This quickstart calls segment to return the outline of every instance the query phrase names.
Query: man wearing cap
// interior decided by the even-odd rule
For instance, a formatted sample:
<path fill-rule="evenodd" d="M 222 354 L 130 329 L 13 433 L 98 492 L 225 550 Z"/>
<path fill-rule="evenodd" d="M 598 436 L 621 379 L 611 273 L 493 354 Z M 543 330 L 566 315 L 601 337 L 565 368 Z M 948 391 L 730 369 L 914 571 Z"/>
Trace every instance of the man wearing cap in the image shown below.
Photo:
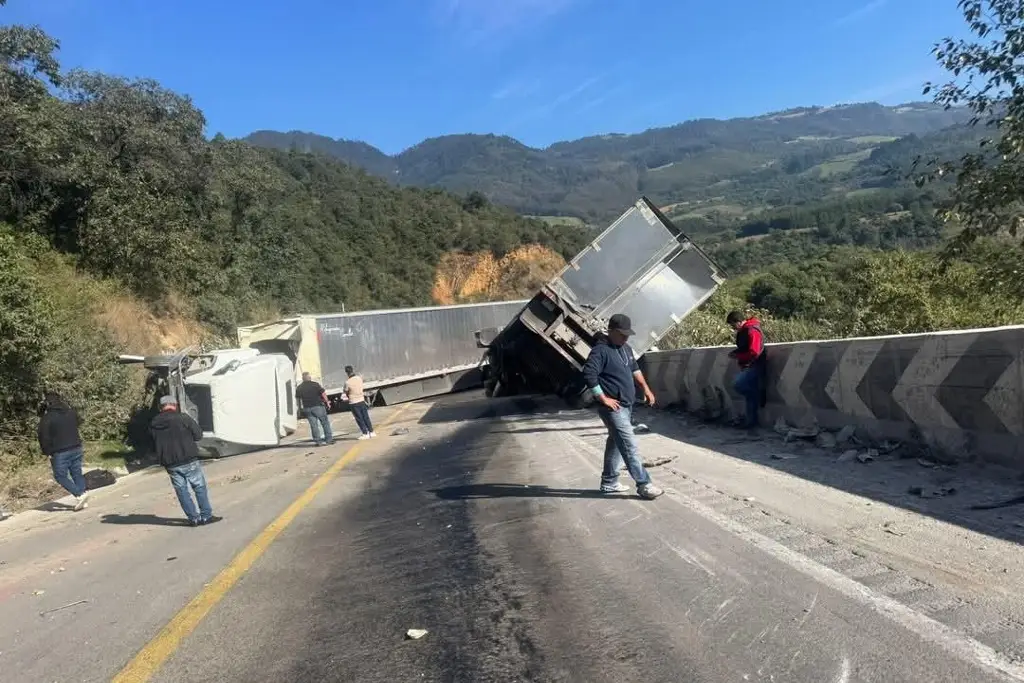
<path fill-rule="evenodd" d="M 607 337 L 600 339 L 592 349 L 583 368 L 584 379 L 599 405 L 599 415 L 608 429 L 600 491 L 604 493 L 616 493 L 628 491 L 628 487 L 617 480 L 623 462 L 637 485 L 638 496 L 652 501 L 664 492 L 652 483 L 640 457 L 631 421 L 632 412 L 636 399 L 636 385 L 640 385 L 649 404 L 655 404 L 655 397 L 648 385 L 627 342 L 633 334 L 630 318 L 623 314 L 614 314 L 609 320 Z"/>
<path fill-rule="evenodd" d="M 151 421 L 150 428 L 158 461 L 167 471 L 180 504 L 191 526 L 198 526 L 218 521 L 222 518 L 213 515 L 206 479 L 200 464 L 197 442 L 202 439 L 202 430 L 192 417 L 179 411 L 176 399 L 170 395 L 160 398 L 161 412 Z M 193 502 L 192 491 L 196 496 Z"/>

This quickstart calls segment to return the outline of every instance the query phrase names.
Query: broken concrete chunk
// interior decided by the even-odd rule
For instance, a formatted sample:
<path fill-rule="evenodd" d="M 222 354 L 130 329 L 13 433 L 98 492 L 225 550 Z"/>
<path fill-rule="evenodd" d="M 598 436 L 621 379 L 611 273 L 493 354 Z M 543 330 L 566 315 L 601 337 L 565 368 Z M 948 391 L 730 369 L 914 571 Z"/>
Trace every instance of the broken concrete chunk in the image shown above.
<path fill-rule="evenodd" d="M 830 450 L 836 447 L 837 443 L 837 439 L 830 432 L 823 431 L 816 435 L 815 441 L 817 446 L 823 449 Z"/>
<path fill-rule="evenodd" d="M 837 433 L 835 439 L 838 444 L 845 444 L 851 441 L 854 437 L 856 428 L 852 425 L 846 425 Z"/>
<path fill-rule="evenodd" d="M 428 634 L 428 631 L 424 629 L 408 629 L 405 636 L 409 639 L 416 640 L 421 638 Z"/>
<path fill-rule="evenodd" d="M 875 449 L 867 449 L 867 450 L 857 455 L 857 460 L 862 463 L 869 463 L 875 460 L 878 456 L 878 451 Z"/>
<path fill-rule="evenodd" d="M 857 458 L 857 451 L 854 449 L 847 450 L 837 458 L 836 462 L 839 463 L 851 462 Z"/>

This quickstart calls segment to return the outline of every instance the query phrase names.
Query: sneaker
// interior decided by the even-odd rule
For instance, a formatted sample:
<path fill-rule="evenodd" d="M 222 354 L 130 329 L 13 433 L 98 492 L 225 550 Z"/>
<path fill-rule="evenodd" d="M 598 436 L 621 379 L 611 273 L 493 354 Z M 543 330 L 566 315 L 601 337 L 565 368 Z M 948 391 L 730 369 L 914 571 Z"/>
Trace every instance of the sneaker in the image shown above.
<path fill-rule="evenodd" d="M 367 440 L 371 438 L 372 437 L 368 434 L 363 434 L 357 438 L 359 439 L 357 440 Z"/>
<path fill-rule="evenodd" d="M 661 495 L 665 492 L 658 487 L 652 484 L 647 484 L 638 488 L 638 495 L 645 500 L 653 500 Z"/>
<path fill-rule="evenodd" d="M 220 521 L 224 518 L 212 514 L 209 518 L 201 519 L 199 523 L 203 525 L 212 524 Z"/>
<path fill-rule="evenodd" d="M 197 527 L 202 525 L 202 520 L 198 518 L 194 518 L 196 519 L 189 519 L 188 522 L 191 527 Z"/>
<path fill-rule="evenodd" d="M 79 511 L 84 509 L 88 507 L 88 499 L 89 495 L 87 491 L 81 495 L 75 498 L 76 502 L 74 506 L 74 511 Z"/>
<path fill-rule="evenodd" d="M 617 482 L 612 485 L 602 485 L 600 489 L 600 493 L 623 493 L 629 491 L 629 487 L 621 482 Z"/>
<path fill-rule="evenodd" d="M 375 431 L 371 431 L 369 434 L 369 437 L 372 438 L 376 438 L 377 435 L 376 435 Z"/>

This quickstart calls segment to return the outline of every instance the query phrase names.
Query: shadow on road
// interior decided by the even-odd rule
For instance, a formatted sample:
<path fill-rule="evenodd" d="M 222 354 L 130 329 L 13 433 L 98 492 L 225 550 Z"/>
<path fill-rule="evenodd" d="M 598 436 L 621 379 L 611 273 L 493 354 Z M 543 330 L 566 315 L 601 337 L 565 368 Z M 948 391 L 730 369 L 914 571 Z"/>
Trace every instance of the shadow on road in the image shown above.
<path fill-rule="evenodd" d="M 602 493 L 594 489 L 579 489 L 553 488 L 545 486 L 501 483 L 493 484 L 476 484 L 448 487 L 431 491 L 439 498 L 445 500 L 462 500 L 508 498 L 596 498 L 605 499 L 628 498 L 633 496 Z"/>
<path fill-rule="evenodd" d="M 131 514 L 127 515 L 113 514 L 106 514 L 101 518 L 101 522 L 105 524 L 126 525 L 144 525 L 167 526 L 181 526 L 185 527 L 190 526 L 186 519 L 178 518 L 167 518 L 149 514 Z"/>
<path fill-rule="evenodd" d="M 48 512 L 57 512 L 74 511 L 74 505 L 65 504 L 53 501 L 42 504 L 33 509 Z"/>

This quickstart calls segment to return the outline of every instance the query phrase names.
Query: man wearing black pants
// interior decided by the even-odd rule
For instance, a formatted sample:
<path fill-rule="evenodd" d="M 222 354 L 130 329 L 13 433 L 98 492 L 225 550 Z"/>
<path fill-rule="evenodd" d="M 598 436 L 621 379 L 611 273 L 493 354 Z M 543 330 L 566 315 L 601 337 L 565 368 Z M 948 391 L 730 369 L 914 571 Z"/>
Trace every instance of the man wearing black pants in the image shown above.
<path fill-rule="evenodd" d="M 352 366 L 346 366 L 345 371 L 348 377 L 344 386 L 344 393 L 349 404 L 354 418 L 361 433 L 359 440 L 366 440 L 376 436 L 373 428 L 365 398 L 363 378 L 357 374 Z"/>

